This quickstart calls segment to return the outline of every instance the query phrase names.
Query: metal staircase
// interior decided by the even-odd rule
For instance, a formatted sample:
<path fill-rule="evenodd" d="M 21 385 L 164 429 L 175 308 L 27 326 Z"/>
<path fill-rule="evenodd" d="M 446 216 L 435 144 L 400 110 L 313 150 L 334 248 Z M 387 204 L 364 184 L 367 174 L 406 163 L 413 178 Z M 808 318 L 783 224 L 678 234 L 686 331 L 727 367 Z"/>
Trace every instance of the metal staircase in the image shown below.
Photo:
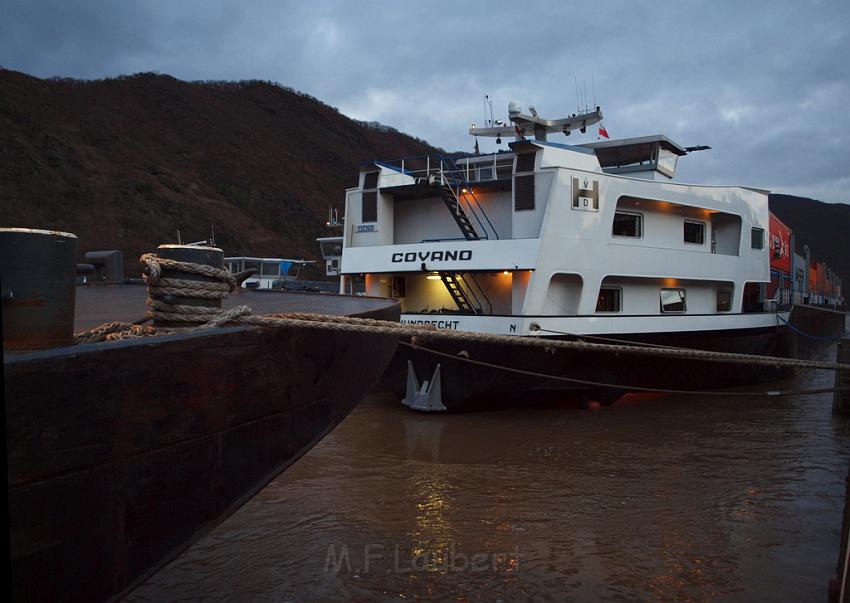
<path fill-rule="evenodd" d="M 457 306 L 459 311 L 465 313 L 476 314 L 480 312 L 480 308 L 476 308 L 460 283 L 458 274 L 444 272 L 439 274 L 442 281 L 453 300 Z"/>
<path fill-rule="evenodd" d="M 492 236 L 498 240 L 499 235 L 474 193 L 462 169 L 451 158 L 440 155 L 434 155 L 435 162 L 429 162 L 429 183 L 439 188 L 439 193 L 466 240 L 475 240 L 488 239 Z M 435 168 L 432 173 L 430 165 Z"/>
<path fill-rule="evenodd" d="M 441 272 L 440 277 L 444 285 L 461 313 L 477 314 L 492 313 L 492 305 L 480 285 L 472 274 L 467 274 L 466 286 L 464 286 L 460 274 L 449 272 Z M 474 292 L 476 287 L 479 293 Z M 471 286 L 474 282 L 475 287 Z"/>
<path fill-rule="evenodd" d="M 459 227 L 466 240 L 480 240 L 481 238 L 469 218 L 458 196 L 456 196 L 454 187 L 450 184 L 445 184 L 440 187 L 440 194 L 450 213 Z"/>

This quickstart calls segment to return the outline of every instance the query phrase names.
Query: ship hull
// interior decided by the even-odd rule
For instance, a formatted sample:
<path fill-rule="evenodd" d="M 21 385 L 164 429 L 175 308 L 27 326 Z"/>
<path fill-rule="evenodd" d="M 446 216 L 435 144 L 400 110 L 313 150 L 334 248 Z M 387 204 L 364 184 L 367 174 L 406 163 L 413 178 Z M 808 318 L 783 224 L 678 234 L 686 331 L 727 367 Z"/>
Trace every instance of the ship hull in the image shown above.
<path fill-rule="evenodd" d="M 337 425 L 378 381 L 396 349 L 395 337 L 302 328 L 230 327 L 202 332 L 78 346 L 4 357 L 5 379 L 12 583 L 15 600 L 97 601 L 118 598 L 238 508 Z M 382 301 L 379 308 L 358 316 L 398 320 L 398 303 Z"/>
<path fill-rule="evenodd" d="M 481 410 L 500 406 L 532 403 L 540 398 L 540 392 L 571 392 L 581 401 L 595 400 L 608 405 L 626 393 L 644 388 L 693 391 L 713 389 L 772 381 L 790 375 L 790 369 L 591 351 L 558 350 L 507 343 L 444 340 L 436 338 L 421 342 L 420 349 L 401 345 L 383 380 L 400 398 L 406 395 L 408 362 L 412 363 L 419 381 L 432 378 L 436 365 L 440 363 L 441 401 L 449 411 Z M 804 336 L 784 326 L 724 330 L 613 334 L 605 336 L 633 342 L 739 354 L 810 358 L 818 354 L 830 340 L 844 332 L 844 315 L 807 308 L 794 309 L 788 320 L 812 338 Z M 522 372 L 514 372 L 467 362 L 466 358 L 477 362 L 507 367 Z M 437 356 L 421 348 L 428 347 L 453 357 Z M 574 337 L 546 337 L 546 339 L 574 339 Z M 562 379 L 547 379 L 540 375 L 550 375 Z"/>

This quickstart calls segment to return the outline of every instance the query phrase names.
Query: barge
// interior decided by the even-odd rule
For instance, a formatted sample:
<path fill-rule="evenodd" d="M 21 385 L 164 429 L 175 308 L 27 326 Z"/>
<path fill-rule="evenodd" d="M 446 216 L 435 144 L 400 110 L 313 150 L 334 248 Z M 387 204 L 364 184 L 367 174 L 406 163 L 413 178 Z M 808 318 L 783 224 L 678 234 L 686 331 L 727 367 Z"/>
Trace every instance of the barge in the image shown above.
<path fill-rule="evenodd" d="M 817 311 L 805 301 L 837 306 L 842 292 L 836 278 L 828 297 L 789 292 L 799 275 L 791 268 L 780 274 L 771 264 L 793 253 L 771 230 L 768 191 L 746 186 L 715 186 L 677 183 L 674 179 L 678 160 L 705 147 L 684 147 L 662 134 L 571 145 L 548 140 L 548 134 L 583 131 L 602 120 L 601 109 L 551 121 L 511 103 L 509 120 L 471 127 L 468 133 L 477 137 L 515 137 L 505 152 L 457 157 L 435 155 L 366 163 L 361 167 L 357 186 L 346 191 L 341 275 L 343 291 L 347 279 L 364 276 L 367 294 L 398 298 L 402 305 L 401 322 L 431 325 L 435 328 L 522 337 L 589 340 L 778 356 L 812 354 L 844 329 L 844 314 Z M 389 368 L 385 381 L 409 404 L 414 393 L 437 387 L 424 410 L 486 408 L 504 398 L 522 402 L 531 390 L 572 389 L 608 404 L 629 390 L 629 386 L 698 390 L 771 380 L 780 376 L 779 370 L 726 366 L 688 360 L 649 361 L 607 354 L 557 352 L 483 340 L 479 343 L 440 343 L 433 351 L 403 345 Z M 471 360 L 538 374 L 523 375 L 467 362 Z"/>
<path fill-rule="evenodd" d="M 32 349 L 31 341 L 22 342 L 15 319 L 56 310 L 64 298 L 71 300 L 76 332 L 89 329 L 109 320 L 132 321 L 144 315 L 146 291 L 142 285 L 74 286 L 75 239 L 71 234 L 8 230 L 1 232 L 3 284 L 4 370 L 12 592 L 15 601 L 101 601 L 118 599 L 243 504 L 333 429 L 378 381 L 398 343 L 394 336 L 299 327 L 230 326 L 75 345 L 56 328 L 48 349 Z M 398 321 L 399 303 L 378 298 L 245 290 L 224 300 L 224 309 L 247 304 L 255 313 L 308 312 Z M 25 279 L 16 286 L 14 277 L 23 268 L 11 257 L 37 235 L 47 238 L 47 247 L 38 252 L 44 266 L 53 267 L 56 296 Z"/>

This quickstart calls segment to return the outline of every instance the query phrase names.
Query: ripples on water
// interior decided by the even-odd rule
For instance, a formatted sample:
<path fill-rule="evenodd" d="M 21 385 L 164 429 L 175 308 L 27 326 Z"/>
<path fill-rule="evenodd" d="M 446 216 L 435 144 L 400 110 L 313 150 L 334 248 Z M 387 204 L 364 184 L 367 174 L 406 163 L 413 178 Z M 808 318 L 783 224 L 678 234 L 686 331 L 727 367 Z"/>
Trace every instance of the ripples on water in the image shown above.
<path fill-rule="evenodd" d="M 403 408 L 390 393 L 368 397 L 336 430 L 226 522 L 130 595 L 130 601 L 166 600 L 357 601 L 377 600 L 540 601 L 628 600 L 699 601 L 825 601 L 827 581 L 835 572 L 850 447 L 850 421 L 831 417 L 832 394 L 792 398 L 715 398 L 692 396 L 631 396 L 609 408 L 587 411 L 556 405 L 449 416 L 417 414 Z M 769 386 L 797 389 L 832 386 L 832 372 L 808 372 L 791 381 Z M 329 551 L 342 563 L 338 572 L 328 565 Z"/>

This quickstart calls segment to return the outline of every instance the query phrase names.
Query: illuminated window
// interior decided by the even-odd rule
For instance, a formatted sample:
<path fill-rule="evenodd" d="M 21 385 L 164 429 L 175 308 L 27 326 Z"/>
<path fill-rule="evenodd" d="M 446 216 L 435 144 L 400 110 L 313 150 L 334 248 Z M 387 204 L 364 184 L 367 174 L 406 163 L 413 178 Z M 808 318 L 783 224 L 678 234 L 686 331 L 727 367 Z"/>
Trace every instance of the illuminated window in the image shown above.
<path fill-rule="evenodd" d="M 752 228 L 751 233 L 751 245 L 752 249 L 764 249 L 764 230 L 760 228 Z"/>
<path fill-rule="evenodd" d="M 620 312 L 621 308 L 621 288 L 604 287 L 601 288 L 597 302 L 596 311 L 599 312 Z"/>
<path fill-rule="evenodd" d="M 635 213 L 615 212 L 612 231 L 613 236 L 634 237 L 638 238 L 642 236 L 642 216 Z"/>
<path fill-rule="evenodd" d="M 701 222 L 686 220 L 684 222 L 684 242 L 686 243 L 702 245 L 704 244 L 705 236 L 705 224 Z"/>
<path fill-rule="evenodd" d="M 685 290 L 676 288 L 677 289 L 660 289 L 660 309 L 662 313 L 682 313 L 686 311 L 686 295 Z"/>

